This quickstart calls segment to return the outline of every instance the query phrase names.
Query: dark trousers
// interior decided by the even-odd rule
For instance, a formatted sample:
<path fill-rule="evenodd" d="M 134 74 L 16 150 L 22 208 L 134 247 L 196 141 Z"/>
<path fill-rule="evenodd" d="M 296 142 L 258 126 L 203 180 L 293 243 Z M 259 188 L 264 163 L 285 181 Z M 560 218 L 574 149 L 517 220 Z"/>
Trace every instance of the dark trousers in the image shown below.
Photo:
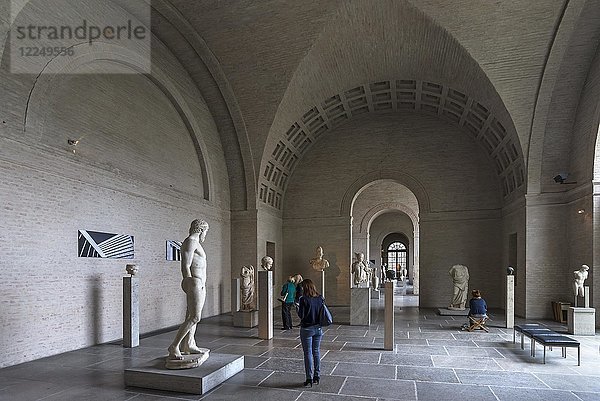
<path fill-rule="evenodd" d="M 293 305 L 293 303 L 282 303 L 282 314 L 283 328 L 286 329 L 292 329 L 292 323 L 291 312 L 290 312 Z"/>

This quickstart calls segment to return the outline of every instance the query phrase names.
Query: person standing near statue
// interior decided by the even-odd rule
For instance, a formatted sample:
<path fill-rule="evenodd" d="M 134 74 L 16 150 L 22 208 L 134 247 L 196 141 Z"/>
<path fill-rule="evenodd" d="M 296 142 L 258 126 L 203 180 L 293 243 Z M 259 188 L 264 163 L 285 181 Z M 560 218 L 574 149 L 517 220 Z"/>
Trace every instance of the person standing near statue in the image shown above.
<path fill-rule="evenodd" d="M 282 319 L 283 325 L 282 330 L 291 330 L 293 327 L 291 315 L 291 309 L 294 304 L 296 291 L 296 287 L 295 280 L 293 276 L 289 276 L 287 281 L 282 287 L 281 293 L 282 311 Z"/>
<path fill-rule="evenodd" d="M 183 278 L 181 286 L 186 295 L 187 305 L 186 316 L 177 333 L 174 340 L 168 349 L 167 368 L 170 360 L 179 361 L 184 359 L 183 354 L 203 354 L 202 359 L 196 366 L 208 357 L 209 349 L 197 347 L 195 340 L 196 327 L 200 320 L 206 296 L 206 272 L 207 264 L 205 251 L 202 246 L 209 228 L 208 222 L 197 219 L 191 223 L 188 236 L 181 245 L 181 270 Z"/>

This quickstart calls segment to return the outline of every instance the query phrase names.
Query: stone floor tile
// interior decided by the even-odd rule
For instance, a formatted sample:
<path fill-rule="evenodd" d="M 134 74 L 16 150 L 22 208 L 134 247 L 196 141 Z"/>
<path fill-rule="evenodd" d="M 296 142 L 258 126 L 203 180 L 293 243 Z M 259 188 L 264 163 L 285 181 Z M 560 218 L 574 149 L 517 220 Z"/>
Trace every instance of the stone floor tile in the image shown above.
<path fill-rule="evenodd" d="M 374 397 L 390 399 L 411 400 L 416 400 L 415 381 L 378 379 L 374 384 L 374 380 L 369 378 L 349 378 L 344 384 L 340 392 L 342 394 L 370 397 Z"/>
<path fill-rule="evenodd" d="M 462 401 L 466 400 L 489 401 L 497 401 L 496 398 L 488 386 L 478 386 L 459 384 L 421 382 L 416 382 L 417 392 L 417 399 L 420 401 L 439 401 L 443 399 L 445 401 Z"/>
<path fill-rule="evenodd" d="M 204 401 L 229 401 L 233 400 L 254 401 L 293 401 L 297 399 L 302 391 L 303 387 L 300 385 L 293 390 L 291 389 L 278 389 L 259 387 L 230 384 L 224 384 L 212 391 L 200 399 Z"/>
<path fill-rule="evenodd" d="M 396 375 L 396 367 L 393 365 L 378 365 L 358 363 L 339 362 L 331 374 L 341 376 L 364 377 L 391 379 L 395 379 Z"/>
<path fill-rule="evenodd" d="M 581 399 L 571 392 L 546 389 L 515 388 L 505 387 L 499 387 L 491 386 L 492 392 L 497 396 L 499 401 L 521 401 L 519 400 L 528 401 L 577 401 Z"/>
<path fill-rule="evenodd" d="M 443 368 L 420 367 L 416 366 L 397 366 L 396 373 L 396 379 L 422 381 L 456 383 L 460 382 L 459 381 L 453 369 Z"/>
<path fill-rule="evenodd" d="M 457 376 L 461 383 L 465 384 L 482 385 L 491 385 L 505 387 L 523 387 L 547 389 L 550 388 L 548 386 L 531 373 L 517 372 L 493 371 L 456 369 L 455 371 Z"/>

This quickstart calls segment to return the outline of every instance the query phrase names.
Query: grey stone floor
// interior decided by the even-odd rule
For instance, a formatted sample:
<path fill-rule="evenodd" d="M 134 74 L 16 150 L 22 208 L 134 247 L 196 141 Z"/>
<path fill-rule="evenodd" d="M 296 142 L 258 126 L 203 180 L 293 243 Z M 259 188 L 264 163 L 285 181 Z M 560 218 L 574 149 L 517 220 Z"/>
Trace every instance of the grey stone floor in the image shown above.
<path fill-rule="evenodd" d="M 464 317 L 438 316 L 436 311 L 416 308 L 417 296 L 396 296 L 395 327 L 395 351 L 383 351 L 383 301 L 373 301 L 371 326 L 349 326 L 349 307 L 332 307 L 335 323 L 326 330 L 322 346 L 322 376 L 320 385 L 310 388 L 301 387 L 304 378 L 301 348 L 297 329 L 281 332 L 280 310 L 275 311 L 275 334 L 272 340 L 264 341 L 257 338 L 257 329 L 233 328 L 231 315 L 224 315 L 203 320 L 198 327 L 197 340 L 199 346 L 210 348 L 213 352 L 245 355 L 245 369 L 206 395 L 200 396 L 124 387 L 123 369 L 164 354 L 174 335 L 172 331 L 142 339 L 139 348 L 126 349 L 117 344 L 105 344 L 50 357 L 0 370 L 0 400 L 186 400 L 205 400 L 282 401 L 337 400 L 341 401 L 430 400 L 450 401 L 455 400 L 600 400 L 600 337 L 573 336 L 582 342 L 582 364 L 578 368 L 575 349 L 568 349 L 566 359 L 562 358 L 560 348 L 548 352 L 546 364 L 542 364 L 541 351 L 532 359 L 528 343 L 523 351 L 518 344 L 512 344 L 512 330 L 505 329 L 502 313 L 493 313 L 489 333 L 460 331 Z M 554 322 L 542 321 L 558 331 L 566 331 L 566 326 Z"/>

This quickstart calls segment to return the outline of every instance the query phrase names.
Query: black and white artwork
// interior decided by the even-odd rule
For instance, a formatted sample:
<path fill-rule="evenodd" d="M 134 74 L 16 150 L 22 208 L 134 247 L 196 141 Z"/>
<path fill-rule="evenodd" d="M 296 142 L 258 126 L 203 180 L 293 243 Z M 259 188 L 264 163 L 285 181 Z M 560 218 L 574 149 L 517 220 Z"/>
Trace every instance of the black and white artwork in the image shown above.
<path fill-rule="evenodd" d="M 169 261 L 181 261 L 181 248 L 182 242 L 180 241 L 167 240 L 166 243 L 166 260 Z"/>
<path fill-rule="evenodd" d="M 85 230 L 78 230 L 78 257 L 122 259 L 134 259 L 134 237 L 129 235 L 98 232 Z"/>

